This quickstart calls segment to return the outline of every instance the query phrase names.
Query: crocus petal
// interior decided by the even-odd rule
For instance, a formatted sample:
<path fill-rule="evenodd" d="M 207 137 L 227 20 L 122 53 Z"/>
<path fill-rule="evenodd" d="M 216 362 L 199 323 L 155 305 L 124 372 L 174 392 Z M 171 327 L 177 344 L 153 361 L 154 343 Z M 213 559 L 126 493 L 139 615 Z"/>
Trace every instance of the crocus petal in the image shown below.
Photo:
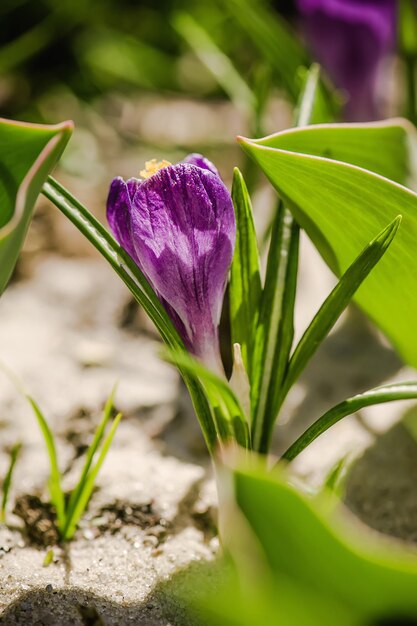
<path fill-rule="evenodd" d="M 188 163 L 209 171 L 218 176 L 220 175 L 217 169 L 211 161 L 202 155 L 197 153 L 192 153 L 185 158 L 181 163 Z"/>
<path fill-rule="evenodd" d="M 395 35 L 395 0 L 297 0 L 298 9 L 303 16 L 305 29 L 313 54 L 326 69 L 330 77 L 338 87 L 345 89 L 349 97 L 346 109 L 346 116 L 352 120 L 368 120 L 378 116 L 375 95 L 375 89 L 380 63 L 393 46 Z"/>
<path fill-rule="evenodd" d="M 233 254 L 236 227 L 233 207 L 230 194 L 211 163 L 199 155 L 193 156 L 189 159 L 202 159 L 204 167 L 188 162 L 166 167 L 145 181 L 115 179 L 111 185 L 107 212 L 110 225 L 119 242 L 132 256 L 152 284 L 189 349 L 209 366 L 218 370 L 221 363 L 219 353 L 218 328 L 227 277 Z"/>
<path fill-rule="evenodd" d="M 132 205 L 131 198 L 134 197 L 136 191 L 141 182 L 140 180 L 132 178 L 126 182 L 121 177 L 117 177 L 112 181 L 109 192 L 107 203 L 107 219 L 112 230 L 116 238 L 120 244 L 140 266 L 139 260 L 136 256 L 131 235 L 130 217 L 132 210 Z"/>

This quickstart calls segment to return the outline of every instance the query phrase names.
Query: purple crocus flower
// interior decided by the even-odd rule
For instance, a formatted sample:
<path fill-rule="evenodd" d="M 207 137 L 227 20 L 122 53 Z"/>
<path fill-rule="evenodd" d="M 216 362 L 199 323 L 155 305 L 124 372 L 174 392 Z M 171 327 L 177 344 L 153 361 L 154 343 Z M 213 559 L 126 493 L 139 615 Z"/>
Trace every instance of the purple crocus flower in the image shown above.
<path fill-rule="evenodd" d="M 367 121 L 378 117 L 378 109 L 375 94 L 376 83 L 381 62 L 394 45 L 396 14 L 396 0 L 297 0 L 297 6 L 304 19 L 306 35 L 313 54 L 326 70 L 336 86 L 346 91 L 348 98 L 345 111 L 346 118 L 352 121 Z"/>
<path fill-rule="evenodd" d="M 230 194 L 212 163 L 200 155 L 194 153 L 178 164 L 172 165 L 165 161 L 158 163 L 154 160 L 147 163 L 141 175 L 145 180 L 131 178 L 126 182 L 120 177 L 115 178 L 111 185 L 107 203 L 107 217 L 111 228 L 120 244 L 132 257 L 151 283 L 189 350 L 213 370 L 223 373 L 219 348 L 218 329 L 226 283 L 234 249 L 236 229 L 234 210 Z"/>

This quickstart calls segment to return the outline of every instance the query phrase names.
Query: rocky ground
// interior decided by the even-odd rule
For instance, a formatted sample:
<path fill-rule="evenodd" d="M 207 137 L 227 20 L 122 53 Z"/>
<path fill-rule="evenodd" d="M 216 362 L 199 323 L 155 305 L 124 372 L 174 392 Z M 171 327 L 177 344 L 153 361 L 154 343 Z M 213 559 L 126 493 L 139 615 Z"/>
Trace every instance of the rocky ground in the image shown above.
<path fill-rule="evenodd" d="M 45 568 L 44 559 L 55 537 L 48 510 L 46 485 L 49 469 L 44 442 L 29 404 L 0 369 L 0 481 L 6 471 L 11 445 L 23 443 L 15 474 L 8 513 L 8 525 L 0 526 L 0 624 L 69 625 L 184 625 L 182 607 L 171 602 L 167 582 L 180 571 L 214 558 L 217 552 L 215 488 L 203 440 L 186 393 L 174 369 L 160 360 L 160 343 L 150 324 L 132 302 L 126 290 L 101 259 L 92 256 L 88 247 L 55 211 L 41 203 L 13 282 L 0 300 L 0 361 L 18 376 L 23 386 L 37 400 L 57 437 L 58 453 L 66 490 L 73 487 L 104 403 L 116 380 L 118 384 L 115 406 L 124 416 L 97 481 L 97 488 L 73 541 L 62 547 L 54 546 L 52 562 Z M 347 484 L 346 503 L 356 516 L 375 529 L 412 542 L 417 540 L 417 445 L 399 421 L 408 403 L 398 403 L 375 408 L 344 420 L 311 445 L 294 463 L 294 473 L 315 488 L 338 459 L 348 454 L 354 465 Z M 215 109 L 187 108 L 180 102 L 168 111 L 155 109 L 155 103 L 143 103 L 140 111 L 129 109 L 128 103 L 114 102 L 107 111 L 114 123 L 108 124 L 103 112 L 70 110 L 79 104 L 71 101 L 61 117 L 81 118 L 82 127 L 68 152 L 61 176 L 71 183 L 76 177 L 80 196 L 94 209 L 103 205 L 108 182 L 107 165 L 115 174 L 134 175 L 142 161 L 127 148 L 120 159 L 120 135 L 134 140 L 137 133 L 163 151 L 163 143 L 187 146 L 204 140 L 186 134 L 207 122 Z M 416 378 L 354 308 L 338 324 L 288 398 L 274 442 L 276 452 L 281 451 L 326 408 L 355 393 L 384 382 Z M 308 241 L 303 239 L 295 332 L 299 335 L 335 281 Z M 167 130 L 145 121 L 159 112 L 161 119 L 171 119 L 168 129 L 183 129 L 183 136 L 166 137 Z M 270 204 L 261 193 L 255 198 L 257 223 L 262 226 L 267 221 L 261 207 Z M 227 107 L 214 114 L 227 125 L 231 112 Z M 219 151 L 220 159 L 230 161 L 230 148 Z M 158 128 L 162 137 L 146 136 L 149 128 Z M 89 154 L 93 165 L 86 171 L 85 154 Z M 146 158 L 161 154 L 146 152 Z M 218 142 L 226 131 L 220 129 Z"/>
<path fill-rule="evenodd" d="M 28 403 L 2 372 L 1 376 L 0 415 L 1 440 L 0 475 L 5 473 L 8 460 L 7 450 L 19 440 L 24 445 L 17 465 L 11 503 L 18 503 L 20 518 L 9 510 L 9 526 L 0 527 L 0 624 L 177 624 L 171 604 L 167 617 L 165 583 L 174 574 L 194 561 L 212 560 L 218 548 L 215 526 L 215 489 L 204 444 L 188 400 L 174 370 L 159 358 L 160 343 L 141 315 L 132 305 L 124 288 L 100 259 L 66 259 L 51 255 L 36 262 L 33 274 L 12 284 L 0 302 L 0 360 L 18 375 L 25 387 L 38 401 L 58 438 L 58 451 L 66 488 L 70 489 L 80 471 L 83 451 L 90 440 L 102 406 L 115 381 L 119 381 L 115 407 L 125 414 L 97 482 L 97 489 L 75 539 L 64 547 L 55 547 L 52 564 L 44 566 L 50 536 L 38 502 L 23 499 L 29 494 L 45 500 L 48 464 L 44 443 Z M 304 453 L 294 465 L 294 471 L 313 486 L 319 484 L 328 469 L 341 456 L 368 450 L 353 469 L 347 491 L 347 504 L 363 521 L 378 529 L 409 540 L 416 540 L 417 504 L 414 487 L 417 470 L 417 447 L 402 425 L 393 426 L 405 408 L 400 403 L 346 419 Z M 289 399 L 276 438 L 276 449 L 281 448 L 327 406 L 370 385 L 410 376 L 389 348 L 372 332 L 358 313 L 351 312 L 332 334 Z M 304 242 L 297 325 L 301 328 L 332 281 L 309 244 Z M 29 536 L 25 531 L 22 516 L 31 523 Z"/>

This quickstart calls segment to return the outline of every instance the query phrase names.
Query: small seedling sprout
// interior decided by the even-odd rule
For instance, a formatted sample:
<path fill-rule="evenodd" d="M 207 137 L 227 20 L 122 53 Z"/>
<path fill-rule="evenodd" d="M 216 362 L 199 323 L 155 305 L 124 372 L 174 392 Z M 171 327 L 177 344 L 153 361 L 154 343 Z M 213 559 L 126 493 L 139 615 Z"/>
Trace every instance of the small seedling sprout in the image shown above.
<path fill-rule="evenodd" d="M 121 412 L 117 414 L 105 435 L 105 431 L 112 414 L 114 401 L 117 385 L 115 385 L 104 407 L 102 418 L 95 432 L 92 442 L 87 451 L 86 458 L 80 477 L 74 489 L 66 496 L 62 488 L 62 476 L 59 466 L 55 438 L 41 409 L 35 400 L 24 389 L 18 378 L 5 365 L 0 363 L 0 367 L 20 392 L 28 401 L 35 415 L 45 442 L 50 465 L 50 475 L 48 481 L 48 487 L 51 504 L 55 507 L 57 519 L 56 523 L 60 538 L 63 542 L 73 537 L 79 521 L 85 510 L 92 494 L 98 473 L 105 459 L 122 416 Z M 3 521 L 12 474 L 20 446 L 13 448 L 10 467 L 3 485 L 3 498 L 0 521 Z"/>
<path fill-rule="evenodd" d="M 2 499 L 0 513 L 0 522 L 5 524 L 6 518 L 6 513 L 7 505 L 9 497 L 11 484 L 14 471 L 17 459 L 19 455 L 22 445 L 21 443 L 16 443 L 12 448 L 10 454 L 10 460 L 9 467 L 2 485 Z"/>

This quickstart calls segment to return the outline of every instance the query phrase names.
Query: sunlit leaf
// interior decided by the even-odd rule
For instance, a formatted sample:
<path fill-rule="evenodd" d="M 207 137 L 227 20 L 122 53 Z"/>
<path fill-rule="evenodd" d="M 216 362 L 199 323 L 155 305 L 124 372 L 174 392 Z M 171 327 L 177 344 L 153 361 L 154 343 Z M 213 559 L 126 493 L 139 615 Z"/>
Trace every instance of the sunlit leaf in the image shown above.
<path fill-rule="evenodd" d="M 417 618 L 417 558 L 415 554 L 395 544 L 388 544 L 377 536 L 346 521 L 342 523 L 341 517 L 336 515 L 334 503 L 323 495 L 310 500 L 291 486 L 281 474 L 268 473 L 261 469 L 243 469 L 234 471 L 236 501 L 263 552 L 272 571 L 279 579 L 283 574 L 301 586 L 305 585 L 323 598 L 338 602 L 349 611 L 355 624 L 401 624 L 401 618 Z M 279 597 L 276 598 L 276 610 L 279 617 Z M 328 623 L 340 623 L 331 619 Z"/>
<path fill-rule="evenodd" d="M 236 243 L 231 272 L 229 293 L 232 343 L 239 343 L 241 347 L 243 360 L 250 380 L 252 379 L 252 364 L 254 344 L 254 336 L 258 315 L 259 302 L 261 291 L 261 285 L 259 255 L 250 198 L 242 175 L 236 167 L 234 174 L 232 192 L 232 197 L 235 209 L 237 226 L 236 233 Z"/>
<path fill-rule="evenodd" d="M 252 369 L 253 377 L 251 388 L 252 428 L 254 449 L 263 452 L 268 450 L 272 429 L 277 415 L 280 390 L 287 367 L 294 334 L 294 309 L 297 281 L 299 246 L 299 226 L 288 208 L 280 201 L 273 221 L 269 249 L 264 287 L 261 295 L 259 317 L 256 329 Z M 306 76 L 297 109 L 296 124 L 302 126 L 309 124 L 312 120 L 315 106 L 320 74 L 319 66 L 312 66 Z"/>
<path fill-rule="evenodd" d="M 401 219 L 399 216 L 390 224 L 372 241 L 368 244 L 358 257 L 346 271 L 340 280 L 321 306 L 296 347 L 290 360 L 283 387 L 280 400 L 282 401 L 289 390 L 295 382 L 320 344 L 327 335 L 351 300 L 357 290 L 385 253 L 391 244 L 397 232 Z"/>
<path fill-rule="evenodd" d="M 329 410 L 312 424 L 290 447 L 283 455 L 282 458 L 289 461 L 293 459 L 313 441 L 332 426 L 345 417 L 354 413 L 366 407 L 398 400 L 417 399 L 417 382 L 406 382 L 378 387 L 352 397 L 340 403 Z"/>
<path fill-rule="evenodd" d="M 15 265 L 31 219 L 33 208 L 41 188 L 47 177 L 58 161 L 71 135 L 73 127 L 71 121 L 54 126 L 28 124 L 0 119 L 0 295 L 5 288 Z"/>
<path fill-rule="evenodd" d="M 402 226 L 388 252 L 357 292 L 355 299 L 369 316 L 385 331 L 404 358 L 411 364 L 417 365 L 417 335 L 414 330 L 417 316 L 417 290 L 413 288 L 417 274 L 417 257 L 415 253 L 417 237 L 417 194 L 379 175 L 383 173 L 405 182 L 411 169 L 410 145 L 415 139 L 407 125 L 393 121 L 379 124 L 321 127 L 293 130 L 259 141 L 243 140 L 243 146 L 258 163 L 294 214 L 298 222 L 305 229 L 332 270 L 340 276 L 375 234 L 400 213 L 403 217 Z M 329 148 L 332 158 L 324 158 L 316 154 L 325 154 Z M 374 167 L 378 174 L 365 170 L 363 166 Z M 349 156 L 350 163 L 335 160 Z"/>
<path fill-rule="evenodd" d="M 225 379 L 221 378 L 185 352 L 170 351 L 166 355 L 167 360 L 186 372 L 197 381 L 201 381 L 214 414 L 214 419 L 220 441 L 226 442 L 233 439 L 243 447 L 248 447 L 249 437 L 247 419 L 241 403 L 228 383 Z"/>

